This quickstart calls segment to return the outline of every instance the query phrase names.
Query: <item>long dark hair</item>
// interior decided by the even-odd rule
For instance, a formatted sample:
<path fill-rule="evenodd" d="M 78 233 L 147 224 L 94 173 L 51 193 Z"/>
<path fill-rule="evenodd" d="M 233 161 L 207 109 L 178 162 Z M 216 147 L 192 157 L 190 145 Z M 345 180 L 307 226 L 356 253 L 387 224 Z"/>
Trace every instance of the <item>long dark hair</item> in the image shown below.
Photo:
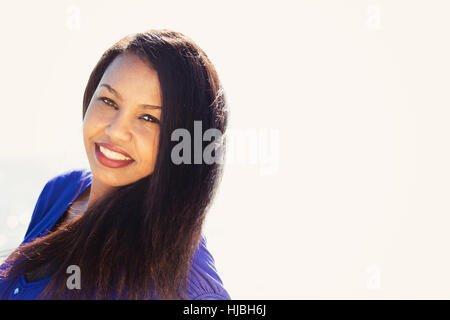
<path fill-rule="evenodd" d="M 224 92 L 213 64 L 200 47 L 184 34 L 165 29 L 154 29 L 128 36 L 117 42 L 104 53 L 91 73 L 84 93 L 82 114 L 83 119 L 93 95 L 105 70 L 118 55 L 126 53 L 135 53 L 158 73 L 162 95 L 163 111 L 161 115 L 159 148 L 154 171 L 148 176 L 128 185 L 118 187 L 94 203 L 85 213 L 50 233 L 18 247 L 5 262 L 7 269 L 0 275 L 6 278 L 12 278 L 22 275 L 28 270 L 33 270 L 51 261 L 55 272 L 39 298 L 110 299 L 186 299 L 187 277 L 193 256 L 201 239 L 203 222 L 222 175 L 223 163 L 174 164 L 171 159 L 171 149 L 179 142 L 171 140 L 171 133 L 178 128 L 186 128 L 194 137 L 194 121 L 201 121 L 203 131 L 212 128 L 220 130 L 224 136 L 227 124 L 227 112 Z M 68 265 L 79 265 L 81 272 L 81 290 L 68 290 L 66 286 Z M 218 141 L 218 152 L 223 155 L 225 151 L 225 138 Z"/>

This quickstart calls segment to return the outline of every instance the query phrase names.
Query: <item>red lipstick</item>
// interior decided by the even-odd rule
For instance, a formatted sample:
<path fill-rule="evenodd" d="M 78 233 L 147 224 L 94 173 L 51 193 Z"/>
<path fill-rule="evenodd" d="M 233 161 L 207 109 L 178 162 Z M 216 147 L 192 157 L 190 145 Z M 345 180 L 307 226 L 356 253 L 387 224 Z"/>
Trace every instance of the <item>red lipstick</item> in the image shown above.
<path fill-rule="evenodd" d="M 111 159 L 105 156 L 100 150 L 99 145 L 106 148 L 110 149 L 110 150 L 121 154 L 127 157 L 131 158 L 127 153 L 110 144 L 104 143 L 95 143 L 95 154 L 98 161 L 105 166 L 111 168 L 121 168 L 126 166 L 134 162 L 134 160 L 133 159 L 129 160 L 117 160 Z"/>
<path fill-rule="evenodd" d="M 97 142 L 96 144 L 97 144 L 108 149 L 117 153 L 119 153 L 125 156 L 125 157 L 132 158 L 131 156 L 124 151 L 122 150 L 118 147 L 112 144 L 108 143 Z"/>

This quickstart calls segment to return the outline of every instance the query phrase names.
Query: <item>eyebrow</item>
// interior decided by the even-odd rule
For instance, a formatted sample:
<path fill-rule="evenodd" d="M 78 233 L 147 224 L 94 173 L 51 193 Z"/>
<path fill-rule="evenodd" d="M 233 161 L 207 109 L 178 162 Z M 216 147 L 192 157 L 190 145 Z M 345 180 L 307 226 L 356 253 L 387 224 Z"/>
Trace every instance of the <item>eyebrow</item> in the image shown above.
<path fill-rule="evenodd" d="M 121 95 L 118 92 L 118 91 L 113 88 L 108 84 L 106 83 L 104 83 L 99 86 L 100 87 L 98 88 L 103 87 L 107 88 L 110 92 L 121 100 L 123 100 Z M 162 109 L 162 107 L 160 106 L 144 104 L 139 105 L 141 106 L 148 109 Z"/>

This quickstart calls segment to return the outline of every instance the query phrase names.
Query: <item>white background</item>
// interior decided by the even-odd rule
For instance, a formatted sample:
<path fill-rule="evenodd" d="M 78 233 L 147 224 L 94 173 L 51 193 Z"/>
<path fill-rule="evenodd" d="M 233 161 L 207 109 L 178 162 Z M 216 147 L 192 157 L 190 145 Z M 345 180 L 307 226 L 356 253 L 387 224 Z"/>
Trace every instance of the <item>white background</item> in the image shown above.
<path fill-rule="evenodd" d="M 71 168 L 89 168 L 82 140 L 82 97 L 89 74 L 103 52 L 123 36 L 153 28 L 168 28 L 187 34 L 202 47 L 216 66 L 226 92 L 230 109 L 230 129 L 245 130 L 258 134 L 256 149 L 269 148 L 273 158 L 267 163 L 259 153 L 255 162 L 228 163 L 216 201 L 208 214 L 204 230 L 219 273 L 232 299 L 309 299 L 450 298 L 449 218 L 450 166 L 449 135 L 450 31 L 450 3 L 446 1 L 334 1 L 83 1 L 2 1 L 0 13 L 0 111 L 0 182 L 0 250 L 12 249 L 21 242 L 38 196 L 47 180 Z M 274 132 L 274 140 L 264 139 L 264 132 Z M 275 168 L 264 175 L 264 167 Z"/>

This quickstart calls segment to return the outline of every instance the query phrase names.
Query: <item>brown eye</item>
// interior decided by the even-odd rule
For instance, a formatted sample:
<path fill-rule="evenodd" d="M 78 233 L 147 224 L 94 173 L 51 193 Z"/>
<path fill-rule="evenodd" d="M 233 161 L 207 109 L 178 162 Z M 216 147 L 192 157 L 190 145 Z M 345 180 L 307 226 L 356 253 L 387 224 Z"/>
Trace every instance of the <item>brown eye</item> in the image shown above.
<path fill-rule="evenodd" d="M 115 102 L 110 99 L 106 97 L 100 97 L 99 100 L 108 105 L 113 107 L 117 107 L 116 106 Z"/>
<path fill-rule="evenodd" d="M 148 114 L 146 114 L 143 116 L 141 117 L 146 117 L 150 120 L 146 120 L 144 121 L 150 122 L 159 123 L 159 120 L 156 118 Z"/>

